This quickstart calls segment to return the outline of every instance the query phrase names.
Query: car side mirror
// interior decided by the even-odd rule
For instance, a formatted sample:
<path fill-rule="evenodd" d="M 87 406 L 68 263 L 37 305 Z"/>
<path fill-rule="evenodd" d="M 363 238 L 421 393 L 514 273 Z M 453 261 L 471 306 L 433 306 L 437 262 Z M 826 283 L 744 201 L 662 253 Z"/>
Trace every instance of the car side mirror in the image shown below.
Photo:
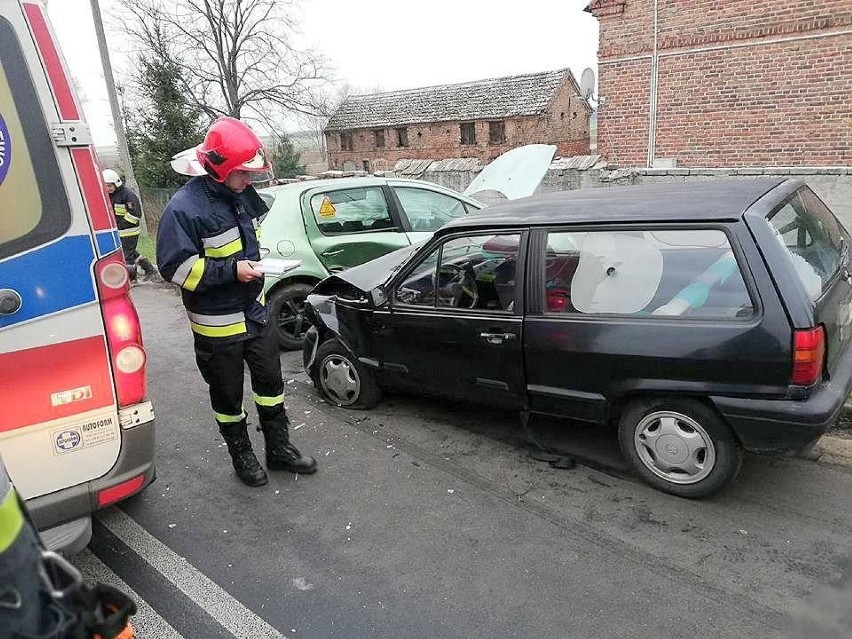
<path fill-rule="evenodd" d="M 376 287 L 370 291 L 370 297 L 374 307 L 380 307 L 387 303 L 388 299 L 385 291 L 383 287 Z"/>

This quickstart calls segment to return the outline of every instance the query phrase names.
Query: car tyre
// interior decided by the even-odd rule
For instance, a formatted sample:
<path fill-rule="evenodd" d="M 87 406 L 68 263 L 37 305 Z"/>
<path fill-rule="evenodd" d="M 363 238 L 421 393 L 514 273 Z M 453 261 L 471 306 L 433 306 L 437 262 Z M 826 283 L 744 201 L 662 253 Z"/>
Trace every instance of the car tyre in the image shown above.
<path fill-rule="evenodd" d="M 337 406 L 352 409 L 368 409 L 377 405 L 382 400 L 382 392 L 370 371 L 347 349 L 334 338 L 321 344 L 317 350 L 310 375 L 316 387 L 327 401 Z"/>
<path fill-rule="evenodd" d="M 619 441 L 622 453 L 645 482 L 662 491 L 682 497 L 695 498 L 705 497 L 715 493 L 734 480 L 740 469 L 743 457 L 742 449 L 730 428 L 713 409 L 696 400 L 680 398 L 643 398 L 630 403 L 621 414 L 618 427 Z"/>
<path fill-rule="evenodd" d="M 269 306 L 270 320 L 273 324 L 279 347 L 284 350 L 296 350 L 301 349 L 305 332 L 309 329 L 310 323 L 304 314 L 304 305 L 309 294 L 313 289 L 313 285 L 305 283 L 292 283 L 274 291 L 269 298 Z"/>

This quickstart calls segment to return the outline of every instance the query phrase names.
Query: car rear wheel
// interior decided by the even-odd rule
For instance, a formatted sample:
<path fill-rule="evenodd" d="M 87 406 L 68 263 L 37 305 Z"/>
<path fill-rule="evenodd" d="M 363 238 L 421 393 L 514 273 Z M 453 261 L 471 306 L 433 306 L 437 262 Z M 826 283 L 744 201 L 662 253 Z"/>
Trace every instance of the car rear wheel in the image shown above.
<path fill-rule="evenodd" d="M 316 386 L 327 400 L 337 406 L 354 409 L 369 409 L 378 404 L 382 396 L 381 390 L 368 370 L 344 347 L 336 340 L 328 340 L 318 348 L 310 374 Z"/>
<path fill-rule="evenodd" d="M 676 398 L 645 398 L 632 402 L 622 413 L 619 423 L 619 442 L 624 455 L 643 479 L 659 490 L 683 497 L 693 498 L 709 496 L 733 481 L 740 469 L 743 455 L 738 442 L 728 425 L 709 407 L 695 400 Z"/>
<path fill-rule="evenodd" d="M 270 321 L 272 321 L 280 348 L 287 350 L 296 350 L 301 349 L 304 336 L 310 325 L 304 314 L 304 307 L 308 294 L 313 290 L 313 285 L 304 283 L 293 283 L 278 289 L 270 296 L 269 303 Z"/>

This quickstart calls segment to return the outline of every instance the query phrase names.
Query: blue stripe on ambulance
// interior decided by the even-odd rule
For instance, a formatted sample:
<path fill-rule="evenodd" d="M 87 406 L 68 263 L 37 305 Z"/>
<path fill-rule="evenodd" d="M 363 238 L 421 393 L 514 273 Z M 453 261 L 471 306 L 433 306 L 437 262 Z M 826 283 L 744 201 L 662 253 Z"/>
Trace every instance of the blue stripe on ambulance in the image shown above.
<path fill-rule="evenodd" d="M 0 316 L 0 329 L 9 326 L 97 300 L 93 277 L 80 277 L 82 273 L 92 273 L 94 259 L 92 241 L 89 235 L 76 236 L 67 236 L 56 242 L 19 255 L 2 262 L 2 287 L 13 289 L 21 295 L 23 304 L 19 311 L 10 316 Z"/>
<path fill-rule="evenodd" d="M 120 242 L 118 232 L 115 230 L 108 230 L 106 231 L 97 231 L 96 236 L 98 255 L 100 257 L 104 257 L 112 253 L 120 247 Z"/>

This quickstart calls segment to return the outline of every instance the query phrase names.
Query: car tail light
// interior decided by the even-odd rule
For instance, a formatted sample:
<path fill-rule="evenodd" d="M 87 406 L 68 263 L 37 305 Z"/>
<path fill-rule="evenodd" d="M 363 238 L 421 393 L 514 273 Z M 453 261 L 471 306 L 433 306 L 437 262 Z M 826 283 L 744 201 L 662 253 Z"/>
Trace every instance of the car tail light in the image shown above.
<path fill-rule="evenodd" d="M 114 486 L 99 491 L 97 495 L 97 504 L 99 508 L 104 507 L 122 500 L 139 491 L 142 487 L 144 483 L 144 475 L 139 475 Z"/>
<path fill-rule="evenodd" d="M 792 385 L 810 386 L 820 380 L 822 376 L 825 356 L 826 341 L 824 328 L 820 326 L 815 328 L 795 330 L 793 338 L 793 364 L 791 380 Z"/>
<path fill-rule="evenodd" d="M 129 276 L 120 251 L 97 262 L 95 269 L 109 348 L 112 361 L 119 406 L 124 407 L 139 403 L 145 399 L 147 392 L 146 369 L 146 354 L 142 343 L 141 328 L 137 312 L 129 295 Z"/>

